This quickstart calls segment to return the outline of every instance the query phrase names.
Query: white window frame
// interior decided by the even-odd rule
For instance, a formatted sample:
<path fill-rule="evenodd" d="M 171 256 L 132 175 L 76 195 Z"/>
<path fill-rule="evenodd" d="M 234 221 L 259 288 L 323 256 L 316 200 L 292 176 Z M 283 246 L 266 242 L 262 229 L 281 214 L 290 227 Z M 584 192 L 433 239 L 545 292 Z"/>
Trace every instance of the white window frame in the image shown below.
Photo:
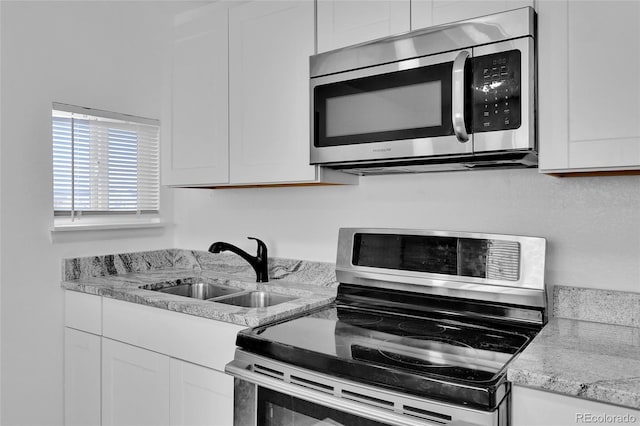
<path fill-rule="evenodd" d="M 69 209 L 54 211 L 54 223 L 51 232 L 82 230 L 104 230 L 163 226 L 160 214 L 160 198 L 161 188 L 160 184 L 159 137 L 160 122 L 154 119 L 139 117 L 107 111 L 53 102 L 52 107 L 52 147 L 53 145 L 53 114 L 60 115 L 67 115 L 71 118 L 80 119 L 87 119 L 87 118 L 139 125 L 152 126 L 157 127 L 158 137 L 152 153 L 154 165 L 157 170 L 157 210 L 114 210 L 88 211 L 76 210 L 73 206 Z"/>

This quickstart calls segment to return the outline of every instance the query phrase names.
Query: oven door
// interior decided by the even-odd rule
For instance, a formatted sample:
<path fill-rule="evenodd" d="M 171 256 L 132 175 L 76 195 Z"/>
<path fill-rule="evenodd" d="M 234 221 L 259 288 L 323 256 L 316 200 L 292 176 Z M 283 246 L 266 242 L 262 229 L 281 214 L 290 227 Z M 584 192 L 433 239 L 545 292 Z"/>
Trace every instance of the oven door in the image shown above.
<path fill-rule="evenodd" d="M 427 421 L 409 417 L 344 399 L 332 397 L 320 392 L 300 387 L 290 388 L 272 380 L 260 378 L 251 381 L 243 380 L 236 378 L 234 382 L 234 426 L 420 426 L 441 426 L 445 424 L 453 425 L 457 423 Z"/>
<path fill-rule="evenodd" d="M 430 156 L 472 154 L 473 144 L 469 141 L 470 125 L 464 118 L 470 114 L 469 106 L 471 95 L 466 89 L 469 85 L 471 49 L 407 60 L 319 77 L 311 78 L 311 124 L 312 131 L 311 164 L 355 161 L 380 160 Z"/>
<path fill-rule="evenodd" d="M 504 399 L 495 411 L 483 411 L 398 393 L 360 383 L 353 382 L 300 368 L 242 351 L 238 349 L 234 360 L 226 366 L 225 371 L 234 377 L 234 426 L 395 426 L 503 426 L 508 424 L 508 398 Z"/>
<path fill-rule="evenodd" d="M 383 423 L 305 400 L 263 387 L 258 387 L 258 392 L 256 416 L 256 424 L 263 426 L 281 426 L 285 425 L 312 426 L 390 426 L 390 423 Z"/>

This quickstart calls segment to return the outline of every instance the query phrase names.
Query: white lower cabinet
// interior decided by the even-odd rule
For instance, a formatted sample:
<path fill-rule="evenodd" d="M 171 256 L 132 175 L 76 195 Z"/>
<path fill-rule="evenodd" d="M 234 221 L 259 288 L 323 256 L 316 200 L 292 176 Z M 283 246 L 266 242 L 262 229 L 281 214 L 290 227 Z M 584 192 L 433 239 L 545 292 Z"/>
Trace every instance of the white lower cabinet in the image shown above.
<path fill-rule="evenodd" d="M 65 350 L 64 371 L 64 415 L 65 425 L 72 426 L 82 426 L 101 425 L 101 337 L 90 333 L 69 328 L 65 328 L 65 339 L 64 346 Z"/>
<path fill-rule="evenodd" d="M 233 424 L 233 378 L 222 371 L 226 363 L 232 360 L 235 347 L 235 336 L 242 326 L 112 299 L 66 291 L 64 386 L 65 412 L 65 425 L 155 425 L 186 425 L 229 426 Z"/>
<path fill-rule="evenodd" d="M 201 425 L 216 426 L 229 426 L 233 424 L 233 378 L 220 372 L 176 359 L 170 359 L 170 370 L 171 380 L 170 384 L 171 396 L 170 425 L 175 426 L 197 426 Z"/>
<path fill-rule="evenodd" d="M 512 426 L 567 426 L 583 424 L 602 424 L 606 425 L 623 424 L 635 424 L 640 418 L 640 411 L 634 409 L 578 398 L 513 385 L 512 392 Z"/>
<path fill-rule="evenodd" d="M 169 372 L 170 358 L 167 356 L 112 340 L 103 338 L 102 347 L 102 425 L 145 425 L 154 426 L 169 425 L 170 409 L 170 376 Z"/>

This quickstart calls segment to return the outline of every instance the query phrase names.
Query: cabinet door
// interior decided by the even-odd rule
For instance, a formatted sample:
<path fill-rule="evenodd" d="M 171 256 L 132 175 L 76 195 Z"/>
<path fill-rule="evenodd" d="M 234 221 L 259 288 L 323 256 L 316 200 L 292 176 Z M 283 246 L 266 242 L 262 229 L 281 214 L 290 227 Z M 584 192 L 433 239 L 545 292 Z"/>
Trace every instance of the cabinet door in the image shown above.
<path fill-rule="evenodd" d="M 228 426 L 233 424 L 233 378 L 221 372 L 172 358 L 170 366 L 171 370 L 171 424 L 177 426 L 192 426 L 204 425 L 213 426 Z"/>
<path fill-rule="evenodd" d="M 65 425 L 76 425 L 81 426 L 100 425 L 101 421 L 101 340 L 99 336 L 65 327 L 64 372 L 64 417 Z"/>
<path fill-rule="evenodd" d="M 175 19 L 171 67 L 171 108 L 169 124 L 164 130 L 168 136 L 163 139 L 162 166 L 163 185 L 202 185 L 228 182 L 228 22 L 226 6 L 212 5 L 179 15 Z"/>
<path fill-rule="evenodd" d="M 309 107 L 309 56 L 314 53 L 314 2 L 309 0 L 299 1 L 267 2 L 255 1 L 233 8 L 229 12 L 230 139 L 230 175 L 232 183 L 268 183 L 310 181 L 316 178 L 316 168 L 309 165 L 310 154 Z"/>
<path fill-rule="evenodd" d="M 103 338 L 102 343 L 102 425 L 146 425 L 153 426 L 168 425 L 170 420 L 170 362 L 167 356 L 118 342 Z"/>
<path fill-rule="evenodd" d="M 448 23 L 509 10 L 527 6 L 533 7 L 535 1 L 531 0 L 493 0 L 489 1 L 467 0 L 411 0 L 411 26 L 412 30 L 445 23 Z"/>
<path fill-rule="evenodd" d="M 357 0 L 317 0 L 317 34 L 318 52 L 323 52 L 404 32 L 409 31 L 410 27 L 410 0 L 367 1 Z"/>
<path fill-rule="evenodd" d="M 513 386 L 512 391 L 512 426 L 537 426 L 590 424 L 604 424 L 611 425 L 615 424 L 636 423 L 640 416 L 640 411 L 634 409 L 583 399 L 517 386 Z"/>
<path fill-rule="evenodd" d="M 539 88 L 540 170 L 547 172 L 609 171 L 640 169 L 640 59 L 640 1 L 559 1 L 538 3 L 539 47 Z"/>

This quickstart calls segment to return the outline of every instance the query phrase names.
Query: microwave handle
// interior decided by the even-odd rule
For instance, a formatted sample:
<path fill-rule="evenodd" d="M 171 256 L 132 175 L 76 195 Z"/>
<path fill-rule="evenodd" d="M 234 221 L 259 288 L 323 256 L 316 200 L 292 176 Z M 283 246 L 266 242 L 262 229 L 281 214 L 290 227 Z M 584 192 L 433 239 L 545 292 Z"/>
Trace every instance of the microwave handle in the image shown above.
<path fill-rule="evenodd" d="M 470 55 L 468 51 L 461 51 L 456 57 L 453 64 L 452 79 L 452 122 L 455 134 L 459 142 L 463 143 L 469 141 L 469 136 L 466 130 L 466 126 L 464 117 L 465 105 L 465 73 L 464 71 L 466 62 Z"/>

